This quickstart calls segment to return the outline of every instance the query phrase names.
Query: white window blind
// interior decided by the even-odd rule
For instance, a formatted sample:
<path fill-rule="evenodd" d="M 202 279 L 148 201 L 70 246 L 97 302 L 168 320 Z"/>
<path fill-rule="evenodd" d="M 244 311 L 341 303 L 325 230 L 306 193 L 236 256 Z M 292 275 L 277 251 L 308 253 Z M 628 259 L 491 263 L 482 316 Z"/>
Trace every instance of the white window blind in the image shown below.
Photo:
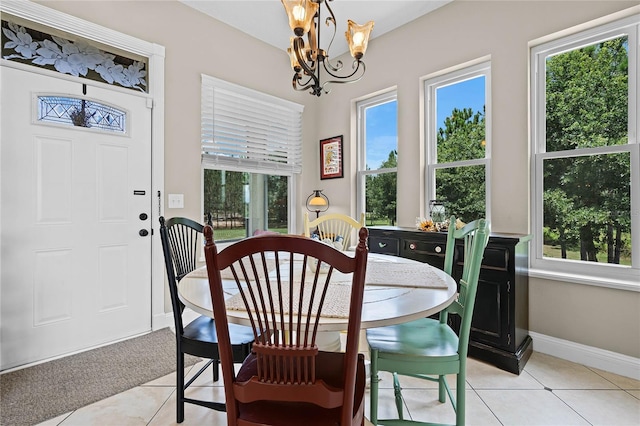
<path fill-rule="evenodd" d="M 302 119 L 303 105 L 297 104 L 202 74 L 201 115 L 202 162 L 205 167 L 249 171 L 269 174 L 275 171 L 293 173 L 300 173 L 302 166 Z"/>

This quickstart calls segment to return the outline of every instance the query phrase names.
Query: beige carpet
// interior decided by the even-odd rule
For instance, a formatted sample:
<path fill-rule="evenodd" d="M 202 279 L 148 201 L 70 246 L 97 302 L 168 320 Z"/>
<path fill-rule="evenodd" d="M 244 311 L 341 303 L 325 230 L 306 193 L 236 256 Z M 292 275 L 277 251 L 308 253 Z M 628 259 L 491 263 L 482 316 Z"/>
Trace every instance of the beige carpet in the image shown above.
<path fill-rule="evenodd" d="M 176 363 L 175 335 L 168 327 L 145 335 L 103 347 L 0 375 L 0 426 L 33 425 L 79 408 L 161 377 L 175 371 Z M 185 355 L 185 365 L 194 365 L 200 358 Z"/>

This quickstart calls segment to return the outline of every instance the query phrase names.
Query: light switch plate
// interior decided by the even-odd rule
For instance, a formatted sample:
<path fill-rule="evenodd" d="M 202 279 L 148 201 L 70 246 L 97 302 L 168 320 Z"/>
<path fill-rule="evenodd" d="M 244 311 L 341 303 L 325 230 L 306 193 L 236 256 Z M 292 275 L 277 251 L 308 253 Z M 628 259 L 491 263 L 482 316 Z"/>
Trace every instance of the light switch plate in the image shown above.
<path fill-rule="evenodd" d="M 168 208 L 184 208 L 184 194 L 168 194 Z"/>

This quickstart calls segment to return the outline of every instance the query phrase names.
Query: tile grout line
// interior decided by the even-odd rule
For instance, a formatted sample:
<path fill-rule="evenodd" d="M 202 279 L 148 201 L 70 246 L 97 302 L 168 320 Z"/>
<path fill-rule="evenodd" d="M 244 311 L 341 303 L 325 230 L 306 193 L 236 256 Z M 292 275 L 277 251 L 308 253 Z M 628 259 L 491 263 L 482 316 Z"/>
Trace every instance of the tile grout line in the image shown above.
<path fill-rule="evenodd" d="M 156 411 L 146 424 L 147 425 L 151 424 L 171 398 L 171 396 L 175 394 L 177 392 L 177 388 L 175 386 L 171 386 L 172 390 L 162 404 L 160 404 L 160 405 Z M 170 387 L 168 386 L 163 386 L 166 387 Z"/>

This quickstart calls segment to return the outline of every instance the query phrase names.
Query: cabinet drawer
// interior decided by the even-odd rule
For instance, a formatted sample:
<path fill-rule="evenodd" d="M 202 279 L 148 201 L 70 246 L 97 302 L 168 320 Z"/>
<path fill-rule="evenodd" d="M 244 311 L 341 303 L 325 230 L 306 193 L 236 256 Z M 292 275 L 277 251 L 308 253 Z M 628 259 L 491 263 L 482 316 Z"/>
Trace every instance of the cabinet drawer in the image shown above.
<path fill-rule="evenodd" d="M 425 241 L 408 239 L 404 239 L 402 246 L 403 251 L 419 254 L 427 255 L 432 256 L 444 257 L 446 246 L 446 241 Z"/>
<path fill-rule="evenodd" d="M 510 254 L 509 250 L 505 248 L 486 246 L 482 262 L 481 269 L 501 271 L 508 271 Z M 456 245 L 456 249 L 458 256 L 456 256 L 456 262 L 459 266 L 464 264 L 464 246 L 461 244 Z"/>
<path fill-rule="evenodd" d="M 488 269 L 504 271 L 508 271 L 509 259 L 509 250 L 504 248 L 495 247 L 487 246 L 484 255 L 482 263 L 482 269 Z"/>
<path fill-rule="evenodd" d="M 446 245 L 446 240 L 441 242 L 435 241 L 425 241 L 409 239 L 403 239 L 401 243 L 401 256 L 427 263 L 440 269 L 444 268 L 444 261 Z"/>
<path fill-rule="evenodd" d="M 369 236 L 368 243 L 369 249 L 372 253 L 376 253 L 397 256 L 399 255 L 399 240 L 395 238 L 389 238 L 373 236 Z"/>

